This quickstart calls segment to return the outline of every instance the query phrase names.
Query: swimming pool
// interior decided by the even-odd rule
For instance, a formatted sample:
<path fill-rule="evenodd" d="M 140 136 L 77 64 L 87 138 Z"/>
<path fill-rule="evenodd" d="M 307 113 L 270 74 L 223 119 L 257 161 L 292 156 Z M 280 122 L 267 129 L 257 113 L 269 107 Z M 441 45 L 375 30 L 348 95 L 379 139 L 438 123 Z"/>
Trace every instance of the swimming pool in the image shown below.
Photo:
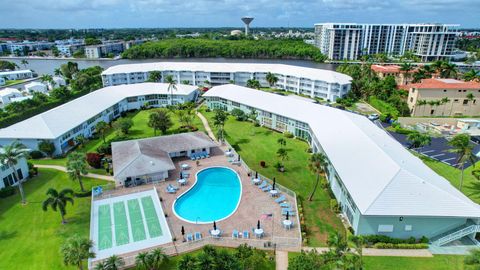
<path fill-rule="evenodd" d="M 210 223 L 214 221 L 219 221 L 227 218 L 235 212 L 240 202 L 242 189 L 240 179 L 237 173 L 231 169 L 226 167 L 210 167 L 199 171 L 196 175 L 197 181 L 192 187 L 175 200 L 172 206 L 173 212 L 181 219 L 187 222 L 194 223 Z"/>

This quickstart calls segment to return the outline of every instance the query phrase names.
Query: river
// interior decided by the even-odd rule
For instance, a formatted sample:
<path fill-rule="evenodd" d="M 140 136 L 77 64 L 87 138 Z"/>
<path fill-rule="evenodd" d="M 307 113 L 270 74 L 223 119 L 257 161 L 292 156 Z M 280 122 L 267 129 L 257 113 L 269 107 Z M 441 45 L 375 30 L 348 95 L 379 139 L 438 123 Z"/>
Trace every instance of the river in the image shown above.
<path fill-rule="evenodd" d="M 54 69 L 67 62 L 70 61 L 78 63 L 79 68 L 81 69 L 93 66 L 100 66 L 105 69 L 112 66 L 122 64 L 146 63 L 153 62 L 180 62 L 184 61 L 195 62 L 209 62 L 230 63 L 234 62 L 247 63 L 275 63 L 292 65 L 331 70 L 335 70 L 336 64 L 317 63 L 312 61 L 300 60 L 281 60 L 259 59 L 238 59 L 216 58 L 186 58 L 164 59 L 148 59 L 132 60 L 128 59 L 108 60 L 94 60 L 60 59 L 40 59 L 28 58 L 26 68 L 35 71 L 38 75 L 49 74 L 53 75 Z M 12 58 L 4 57 L 0 59 L 16 63 L 22 70 L 26 67 L 21 64 L 21 59 L 17 58 Z"/>

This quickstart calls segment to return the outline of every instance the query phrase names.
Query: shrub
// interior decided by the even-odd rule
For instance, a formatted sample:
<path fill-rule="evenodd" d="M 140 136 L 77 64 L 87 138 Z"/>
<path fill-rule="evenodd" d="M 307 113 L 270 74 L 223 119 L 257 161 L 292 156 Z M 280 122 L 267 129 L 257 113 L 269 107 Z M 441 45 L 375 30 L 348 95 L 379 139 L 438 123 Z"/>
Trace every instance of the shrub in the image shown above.
<path fill-rule="evenodd" d="M 255 121 L 254 124 L 255 127 L 259 127 L 260 125 L 261 124 L 257 121 Z"/>
<path fill-rule="evenodd" d="M 101 155 L 97 153 L 87 153 L 86 156 L 86 160 L 89 165 L 94 168 L 98 168 L 97 169 L 101 167 L 101 163 L 102 155 Z"/>
<path fill-rule="evenodd" d="M 320 181 L 320 184 L 323 189 L 327 189 L 329 187 L 329 183 L 326 179 L 322 178 Z"/>
<path fill-rule="evenodd" d="M 41 151 L 35 150 L 34 150 L 30 152 L 30 157 L 33 159 L 39 159 L 44 157 L 44 155 Z"/>
<path fill-rule="evenodd" d="M 111 148 L 111 143 L 107 142 L 105 143 L 103 143 L 96 149 L 98 153 L 103 154 L 111 155 L 110 154 L 112 153 Z"/>
<path fill-rule="evenodd" d="M 424 244 L 429 242 L 429 240 L 427 237 L 423 236 L 419 239 L 418 240 L 413 237 L 412 237 L 405 239 L 398 238 L 394 238 L 384 235 L 365 235 L 363 237 L 366 242 L 371 245 L 374 245 L 378 243 L 391 244 L 415 244 L 422 243 Z"/>
<path fill-rule="evenodd" d="M 262 160 L 261 162 L 260 160 L 260 166 L 264 168 L 266 166 L 266 162 Z"/>
<path fill-rule="evenodd" d="M 11 186 L 10 186 L 0 189 L 0 198 L 5 198 L 14 194 L 15 194 L 15 189 Z"/>
<path fill-rule="evenodd" d="M 284 131 L 284 136 L 287 138 L 292 138 L 295 136 L 290 132 L 286 131 L 285 133 Z"/>
<path fill-rule="evenodd" d="M 374 248 L 383 249 L 426 249 L 429 247 L 428 244 L 422 243 L 413 244 L 403 243 L 396 244 L 390 243 L 383 243 L 379 242 L 374 245 Z"/>
<path fill-rule="evenodd" d="M 247 120 L 248 117 L 247 116 L 242 110 L 238 109 L 234 109 L 231 111 L 231 115 L 233 115 L 237 121 L 243 121 Z"/>
<path fill-rule="evenodd" d="M 421 243 L 428 244 L 429 243 L 429 239 L 425 236 L 423 236 L 419 239 L 419 243 Z"/>
<path fill-rule="evenodd" d="M 46 140 L 42 140 L 42 141 L 38 143 L 38 149 L 42 152 L 49 156 L 52 156 L 55 151 L 55 145 L 51 142 Z"/>
<path fill-rule="evenodd" d="M 339 204 L 338 203 L 336 199 L 330 199 L 330 209 L 336 213 L 340 212 Z"/>
<path fill-rule="evenodd" d="M 205 110 L 205 112 L 211 112 L 211 109 L 207 107 Z"/>

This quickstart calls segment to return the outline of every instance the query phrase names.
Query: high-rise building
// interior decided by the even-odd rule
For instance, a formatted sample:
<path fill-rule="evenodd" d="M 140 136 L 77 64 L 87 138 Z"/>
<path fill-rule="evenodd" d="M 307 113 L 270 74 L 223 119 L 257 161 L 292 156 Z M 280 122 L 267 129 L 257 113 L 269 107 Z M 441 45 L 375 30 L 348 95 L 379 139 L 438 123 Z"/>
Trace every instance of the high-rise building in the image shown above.
<path fill-rule="evenodd" d="M 448 59 L 452 54 L 455 41 L 457 35 L 456 28 L 459 25 L 436 24 L 367 24 L 345 23 L 320 23 L 315 25 L 315 44 L 329 59 L 336 60 L 354 60 L 358 59 L 363 55 L 368 55 L 380 53 L 385 53 L 389 55 L 402 55 L 408 51 L 419 57 L 422 61 L 429 61 L 443 59 Z"/>

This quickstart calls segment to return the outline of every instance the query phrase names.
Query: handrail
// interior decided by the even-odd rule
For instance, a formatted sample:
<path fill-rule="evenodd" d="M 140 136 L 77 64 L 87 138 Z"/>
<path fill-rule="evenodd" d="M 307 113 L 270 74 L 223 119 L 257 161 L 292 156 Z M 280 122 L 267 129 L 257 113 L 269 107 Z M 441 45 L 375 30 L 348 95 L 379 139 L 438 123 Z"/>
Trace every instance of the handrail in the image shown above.
<path fill-rule="evenodd" d="M 480 225 L 471 225 L 460 230 L 453 232 L 434 241 L 433 244 L 440 246 L 450 242 L 458 239 L 472 233 L 476 232 L 480 232 Z"/>

